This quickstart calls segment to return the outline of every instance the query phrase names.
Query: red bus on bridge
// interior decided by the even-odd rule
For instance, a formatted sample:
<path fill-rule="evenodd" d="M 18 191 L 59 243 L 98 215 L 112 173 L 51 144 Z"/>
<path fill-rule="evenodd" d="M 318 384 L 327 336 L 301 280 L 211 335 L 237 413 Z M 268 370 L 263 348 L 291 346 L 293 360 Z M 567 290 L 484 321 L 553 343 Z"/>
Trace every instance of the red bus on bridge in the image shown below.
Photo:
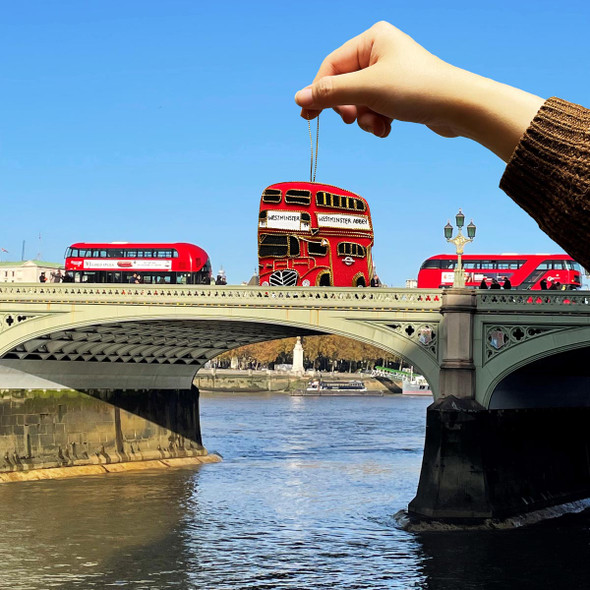
<path fill-rule="evenodd" d="M 272 185 L 265 189 L 261 197 L 258 227 L 259 280 L 262 286 L 369 286 L 373 274 L 372 250 L 373 242 L 373 231 L 369 207 L 366 200 L 351 192 L 334 186 L 310 182 L 286 182 Z"/>
<path fill-rule="evenodd" d="M 211 264 L 208 254 L 200 247 L 187 243 L 141 243 L 114 242 L 110 243 L 74 243 L 67 250 L 65 256 L 65 281 L 97 283 L 131 283 L 135 282 L 155 284 L 209 284 L 211 279 Z"/>
<path fill-rule="evenodd" d="M 541 289 L 541 282 L 544 278 L 548 287 L 555 283 L 559 283 L 561 289 L 578 289 L 581 285 L 581 276 L 583 272 L 581 266 L 566 254 L 466 254 L 461 257 L 466 276 L 466 287 L 479 287 L 481 282 L 485 278 L 489 288 L 492 278 L 501 283 L 508 276 L 513 288 L 522 289 Z M 439 254 L 424 261 L 418 274 L 417 284 L 418 288 L 429 288 L 450 287 L 453 283 L 453 275 L 457 262 L 457 254 Z"/>

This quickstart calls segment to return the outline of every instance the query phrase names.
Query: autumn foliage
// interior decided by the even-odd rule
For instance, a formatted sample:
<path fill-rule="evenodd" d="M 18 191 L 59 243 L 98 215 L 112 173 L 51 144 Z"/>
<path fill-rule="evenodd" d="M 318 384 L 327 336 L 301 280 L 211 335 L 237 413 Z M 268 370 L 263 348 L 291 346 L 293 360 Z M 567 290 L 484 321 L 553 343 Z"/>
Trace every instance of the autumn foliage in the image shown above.
<path fill-rule="evenodd" d="M 372 345 L 340 336 L 332 335 L 326 336 L 309 336 L 302 339 L 306 368 L 312 368 L 322 370 L 355 370 L 359 368 L 371 369 L 374 365 L 387 361 L 398 361 L 396 357 Z M 296 342 L 296 338 L 287 338 L 254 344 L 234 349 L 216 357 L 215 361 L 225 364 L 230 362 L 233 357 L 237 357 L 240 367 L 250 367 L 255 368 L 270 367 L 278 363 L 291 363 L 293 348 Z"/>

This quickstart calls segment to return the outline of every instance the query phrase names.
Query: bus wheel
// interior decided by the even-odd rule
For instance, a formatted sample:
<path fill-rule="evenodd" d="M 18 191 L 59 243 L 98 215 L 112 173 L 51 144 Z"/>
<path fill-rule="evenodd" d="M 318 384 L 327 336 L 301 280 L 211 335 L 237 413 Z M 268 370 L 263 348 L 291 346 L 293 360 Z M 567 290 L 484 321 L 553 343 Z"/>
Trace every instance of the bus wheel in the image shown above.
<path fill-rule="evenodd" d="M 318 285 L 321 286 L 332 286 L 329 273 L 325 273 L 320 276 L 320 279 Z"/>

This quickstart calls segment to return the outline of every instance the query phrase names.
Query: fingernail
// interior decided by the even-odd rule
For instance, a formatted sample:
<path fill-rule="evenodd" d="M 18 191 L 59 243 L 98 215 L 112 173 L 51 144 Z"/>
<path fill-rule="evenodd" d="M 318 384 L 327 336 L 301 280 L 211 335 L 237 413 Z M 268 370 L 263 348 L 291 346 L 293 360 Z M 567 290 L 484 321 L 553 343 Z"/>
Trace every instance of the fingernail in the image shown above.
<path fill-rule="evenodd" d="M 305 107 L 313 105 L 313 99 L 312 92 L 311 88 L 308 87 L 301 90 L 296 93 L 295 100 L 299 106 Z"/>

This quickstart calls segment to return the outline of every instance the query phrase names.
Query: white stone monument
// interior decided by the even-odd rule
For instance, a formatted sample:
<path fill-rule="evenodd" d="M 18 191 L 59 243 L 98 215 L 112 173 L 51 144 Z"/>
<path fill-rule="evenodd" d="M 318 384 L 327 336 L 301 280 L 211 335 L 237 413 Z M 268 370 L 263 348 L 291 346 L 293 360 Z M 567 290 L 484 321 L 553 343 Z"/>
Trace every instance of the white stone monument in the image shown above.
<path fill-rule="evenodd" d="M 292 373 L 304 374 L 304 369 L 303 360 L 304 350 L 301 342 L 301 338 L 297 336 L 297 340 L 293 350 L 293 356 Z"/>

